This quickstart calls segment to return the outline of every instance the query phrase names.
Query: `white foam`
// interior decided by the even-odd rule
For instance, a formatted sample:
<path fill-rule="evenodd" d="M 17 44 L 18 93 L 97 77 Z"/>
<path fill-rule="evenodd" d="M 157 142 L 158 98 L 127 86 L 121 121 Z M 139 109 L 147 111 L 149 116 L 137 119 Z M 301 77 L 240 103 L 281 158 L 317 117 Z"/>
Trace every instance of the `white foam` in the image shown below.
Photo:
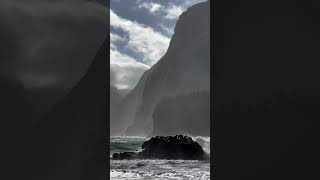
<path fill-rule="evenodd" d="M 193 140 L 199 143 L 202 147 L 205 152 L 210 155 L 210 137 L 198 136 L 191 136 Z"/>
<path fill-rule="evenodd" d="M 202 179 L 207 180 L 205 179 L 210 179 L 210 166 L 209 162 L 200 161 L 194 160 L 120 160 L 111 160 L 111 168 L 110 173 L 111 179 L 151 179 L 149 180 L 158 179 Z M 143 164 L 143 166 L 137 166 L 137 164 Z"/>

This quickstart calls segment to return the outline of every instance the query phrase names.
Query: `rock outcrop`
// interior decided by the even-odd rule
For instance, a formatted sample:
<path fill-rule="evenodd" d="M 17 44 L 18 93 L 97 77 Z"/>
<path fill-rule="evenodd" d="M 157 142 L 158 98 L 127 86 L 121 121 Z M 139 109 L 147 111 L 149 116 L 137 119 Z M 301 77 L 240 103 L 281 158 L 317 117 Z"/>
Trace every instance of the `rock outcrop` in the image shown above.
<path fill-rule="evenodd" d="M 206 158 L 205 153 L 202 148 L 197 142 L 193 141 L 191 137 L 180 135 L 174 136 L 159 136 L 153 137 L 149 140 L 144 142 L 142 146 L 142 151 L 137 153 L 135 152 L 129 152 L 113 153 L 113 160 L 134 159 L 173 159 L 178 160 L 176 159 L 193 160 L 202 160 Z"/>

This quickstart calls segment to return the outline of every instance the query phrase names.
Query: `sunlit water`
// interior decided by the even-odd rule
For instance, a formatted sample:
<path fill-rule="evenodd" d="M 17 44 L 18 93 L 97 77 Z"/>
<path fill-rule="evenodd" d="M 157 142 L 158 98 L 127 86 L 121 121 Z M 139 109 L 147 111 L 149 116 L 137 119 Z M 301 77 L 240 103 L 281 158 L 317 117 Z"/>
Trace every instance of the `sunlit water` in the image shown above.
<path fill-rule="evenodd" d="M 176 179 L 194 179 L 205 180 L 210 179 L 210 163 L 209 159 L 204 161 L 192 160 L 110 160 L 110 175 L 111 179 L 116 179 L 120 180 L 127 179 L 140 179 L 144 180 L 163 179 Z M 110 157 L 114 152 L 133 151 L 139 151 L 144 141 L 148 140 L 148 138 L 138 137 L 118 136 L 116 137 L 111 137 L 110 142 Z M 208 155 L 210 155 L 210 137 L 194 137 L 192 138 L 201 145 Z"/>

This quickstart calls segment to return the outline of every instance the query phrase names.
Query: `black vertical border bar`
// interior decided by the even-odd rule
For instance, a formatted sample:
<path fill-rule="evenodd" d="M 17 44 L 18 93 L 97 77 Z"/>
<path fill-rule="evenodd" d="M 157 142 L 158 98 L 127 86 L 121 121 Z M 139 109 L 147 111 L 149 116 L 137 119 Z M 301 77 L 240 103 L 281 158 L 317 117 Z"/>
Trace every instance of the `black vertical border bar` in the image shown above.
<path fill-rule="evenodd" d="M 216 47 L 214 41 L 215 37 L 214 28 L 215 6 L 215 0 L 208 0 L 210 3 L 210 179 L 215 179 L 216 166 L 215 161 L 216 163 L 216 141 L 216 133 L 214 129 L 215 127 L 214 108 L 214 76 L 215 78 L 214 69 L 214 58 Z"/>
<path fill-rule="evenodd" d="M 106 58 L 107 64 L 106 70 L 107 82 L 106 80 L 107 85 L 105 86 L 106 88 L 106 109 L 105 107 L 106 115 L 106 120 L 107 130 L 106 128 L 107 133 L 106 133 L 108 137 L 106 137 L 106 151 L 105 149 L 106 155 L 106 175 L 106 179 L 110 179 L 110 155 L 109 157 L 110 151 L 110 0 L 106 0 L 107 6 L 107 20 L 108 24 L 106 24 L 106 35 L 107 41 L 109 41 L 107 48 L 105 49 L 108 53 L 108 61 Z"/>

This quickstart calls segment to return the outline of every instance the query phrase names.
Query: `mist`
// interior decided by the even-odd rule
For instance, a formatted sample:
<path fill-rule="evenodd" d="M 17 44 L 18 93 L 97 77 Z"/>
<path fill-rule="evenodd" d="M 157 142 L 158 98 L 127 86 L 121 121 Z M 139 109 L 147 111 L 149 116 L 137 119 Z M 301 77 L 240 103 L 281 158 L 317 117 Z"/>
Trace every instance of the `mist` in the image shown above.
<path fill-rule="evenodd" d="M 177 19 L 175 28 L 166 52 L 158 61 L 143 73 L 134 87 L 129 89 L 125 96 L 116 88 L 111 88 L 111 97 L 114 101 L 111 102 L 111 135 L 124 135 L 139 136 L 162 135 L 169 135 L 177 133 L 197 135 L 209 136 L 210 118 L 210 37 L 210 17 L 209 2 L 197 4 L 189 8 Z M 186 111 L 195 116 L 182 116 L 181 112 Z M 182 104 L 190 104 L 189 108 Z M 197 123 L 202 126 L 195 127 Z M 164 128 L 170 125 L 170 128 Z M 195 101 L 199 103 L 192 103 Z"/>
<path fill-rule="evenodd" d="M 0 48 L 0 80 L 1 94 L 0 111 L 1 127 L 0 125 L 2 147 L 1 152 L 1 165 L 4 167 L 1 172 L 1 179 L 11 179 L 15 171 L 21 165 L 22 157 L 18 159 L 25 147 L 25 142 L 30 140 L 30 135 L 38 124 L 46 122 L 45 118 L 53 110 L 55 105 L 60 103 L 75 86 L 86 73 L 96 54 L 102 43 L 105 39 L 108 13 L 106 5 L 96 1 L 68 0 L 30 0 L 26 1 L 20 0 L 2 0 L 0 3 L 0 37 L 2 41 Z M 25 175 L 24 179 L 30 178 L 30 176 Z M 52 155 L 57 152 L 52 152 Z"/>

